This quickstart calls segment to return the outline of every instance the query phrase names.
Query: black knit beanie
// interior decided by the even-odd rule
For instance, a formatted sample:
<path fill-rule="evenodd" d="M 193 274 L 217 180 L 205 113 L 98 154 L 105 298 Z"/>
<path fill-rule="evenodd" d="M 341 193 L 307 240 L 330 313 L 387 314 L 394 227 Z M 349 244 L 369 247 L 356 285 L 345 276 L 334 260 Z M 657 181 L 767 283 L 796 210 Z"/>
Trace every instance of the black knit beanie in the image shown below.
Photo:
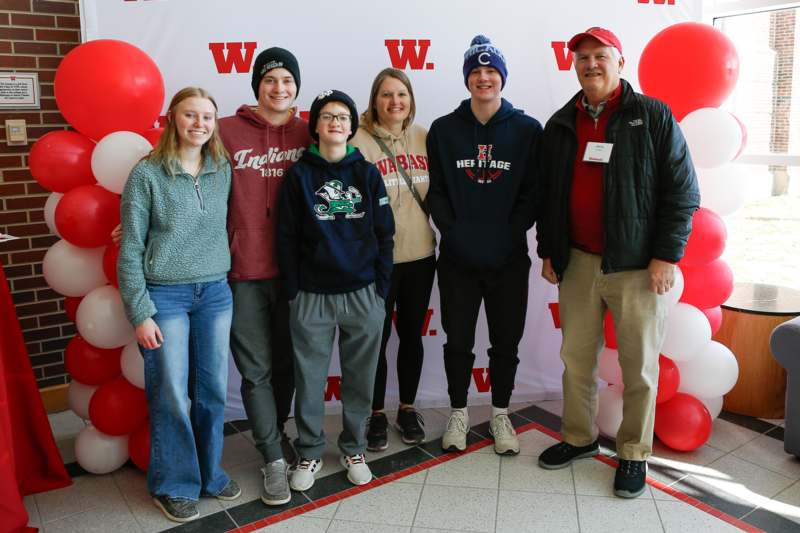
<path fill-rule="evenodd" d="M 292 74 L 299 94 L 301 82 L 298 62 L 295 56 L 288 50 L 278 47 L 272 47 L 261 52 L 256 58 L 252 72 L 252 79 L 251 83 L 256 99 L 258 99 L 260 82 L 267 72 L 275 68 L 284 68 Z"/>
<path fill-rule="evenodd" d="M 344 104 L 349 110 L 351 118 L 351 132 L 347 140 L 349 141 L 355 134 L 358 128 L 358 116 L 356 107 L 354 102 L 346 93 L 333 89 L 324 91 L 318 95 L 312 103 L 309 115 L 309 132 L 314 140 L 319 141 L 319 136 L 316 131 L 317 123 L 321 109 L 329 102 L 338 102 Z"/>

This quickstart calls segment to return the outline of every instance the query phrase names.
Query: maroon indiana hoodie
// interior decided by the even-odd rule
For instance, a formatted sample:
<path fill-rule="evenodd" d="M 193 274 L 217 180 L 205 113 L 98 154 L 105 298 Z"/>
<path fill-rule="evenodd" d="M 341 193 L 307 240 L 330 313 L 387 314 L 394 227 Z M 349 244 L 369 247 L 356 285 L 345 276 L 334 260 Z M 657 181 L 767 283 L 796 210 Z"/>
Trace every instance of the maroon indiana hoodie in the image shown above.
<path fill-rule="evenodd" d="M 281 186 L 288 167 L 298 160 L 311 142 L 307 122 L 294 115 L 285 125 L 273 126 L 260 116 L 249 106 L 242 105 L 234 116 L 226 117 L 219 121 L 219 131 L 224 144 L 231 157 L 232 181 L 228 213 L 228 229 L 231 257 L 230 281 L 279 278 L 280 274 L 275 253 L 275 239 L 278 216 L 277 212 Z"/>

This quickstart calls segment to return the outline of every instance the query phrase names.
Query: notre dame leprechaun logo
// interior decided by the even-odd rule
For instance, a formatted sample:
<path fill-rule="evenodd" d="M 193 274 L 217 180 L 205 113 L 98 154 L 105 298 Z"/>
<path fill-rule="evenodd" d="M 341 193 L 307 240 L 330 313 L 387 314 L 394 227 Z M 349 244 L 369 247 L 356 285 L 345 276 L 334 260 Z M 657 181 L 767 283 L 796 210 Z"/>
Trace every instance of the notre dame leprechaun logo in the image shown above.
<path fill-rule="evenodd" d="M 365 212 L 357 212 L 356 207 L 362 200 L 362 194 L 354 187 L 349 185 L 345 191 L 341 181 L 337 180 L 331 180 L 326 182 L 314 193 L 326 201 L 327 205 L 320 203 L 314 205 L 313 209 L 318 219 L 323 220 L 334 220 L 337 213 L 344 213 L 346 219 L 361 218 L 364 216 Z"/>

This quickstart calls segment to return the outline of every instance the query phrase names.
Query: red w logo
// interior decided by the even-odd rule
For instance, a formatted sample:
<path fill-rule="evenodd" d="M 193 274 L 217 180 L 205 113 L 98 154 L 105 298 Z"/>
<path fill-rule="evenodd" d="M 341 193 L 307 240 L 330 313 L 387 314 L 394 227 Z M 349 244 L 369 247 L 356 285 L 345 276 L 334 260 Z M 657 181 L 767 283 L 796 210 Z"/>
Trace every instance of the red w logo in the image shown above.
<path fill-rule="evenodd" d="M 653 4 L 662 5 L 666 4 L 669 5 L 673 5 L 675 4 L 675 0 L 638 0 L 639 5 L 640 4 L 648 4 L 652 1 Z"/>
<path fill-rule="evenodd" d="M 405 69 L 410 66 L 410 70 L 421 70 L 425 69 L 430 70 L 434 69 L 434 63 L 425 61 L 427 52 L 431 42 L 429 39 L 419 39 L 421 40 L 407 39 L 400 40 L 394 39 L 385 39 L 385 45 L 387 48 L 392 66 L 398 69 Z"/>
<path fill-rule="evenodd" d="M 324 395 L 324 401 L 330 401 L 334 399 L 341 400 L 341 376 L 327 376 L 327 384 L 325 388 Z"/>
<path fill-rule="evenodd" d="M 485 392 L 489 392 L 491 388 L 491 382 L 488 368 L 473 368 L 472 371 L 473 378 L 477 391 L 482 393 Z"/>
<path fill-rule="evenodd" d="M 566 46 L 567 43 L 563 41 L 553 41 L 551 44 L 557 63 L 558 69 L 562 71 L 567 71 L 572 68 L 573 58 L 571 53 Z"/>
<path fill-rule="evenodd" d="M 548 303 L 554 325 L 555 329 L 560 329 L 560 311 L 558 302 Z"/>
<path fill-rule="evenodd" d="M 220 74 L 229 74 L 235 68 L 237 73 L 249 73 L 254 53 L 257 47 L 257 42 L 229 42 L 227 43 L 209 43 L 209 49 L 211 50 L 217 69 Z M 245 54 L 241 54 L 243 46 L 245 50 Z"/>
<path fill-rule="evenodd" d="M 432 315 L 433 315 L 434 310 L 429 308 L 426 312 L 423 322 L 421 333 L 421 336 L 436 336 L 438 333 L 436 329 L 431 329 L 429 328 Z M 397 313 L 395 310 L 392 315 L 392 321 L 397 329 Z"/>

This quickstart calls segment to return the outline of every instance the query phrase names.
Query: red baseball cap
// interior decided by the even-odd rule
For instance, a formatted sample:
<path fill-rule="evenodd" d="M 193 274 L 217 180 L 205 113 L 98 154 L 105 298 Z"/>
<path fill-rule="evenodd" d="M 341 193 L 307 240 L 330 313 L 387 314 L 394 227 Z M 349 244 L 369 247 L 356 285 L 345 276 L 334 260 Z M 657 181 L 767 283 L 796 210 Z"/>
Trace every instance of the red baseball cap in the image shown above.
<path fill-rule="evenodd" d="M 622 49 L 620 41 L 614 33 L 607 29 L 599 27 L 592 27 L 583 32 L 577 34 L 570 39 L 566 47 L 571 51 L 574 51 L 583 39 L 589 37 L 593 38 L 605 45 L 615 47 L 622 55 Z"/>

